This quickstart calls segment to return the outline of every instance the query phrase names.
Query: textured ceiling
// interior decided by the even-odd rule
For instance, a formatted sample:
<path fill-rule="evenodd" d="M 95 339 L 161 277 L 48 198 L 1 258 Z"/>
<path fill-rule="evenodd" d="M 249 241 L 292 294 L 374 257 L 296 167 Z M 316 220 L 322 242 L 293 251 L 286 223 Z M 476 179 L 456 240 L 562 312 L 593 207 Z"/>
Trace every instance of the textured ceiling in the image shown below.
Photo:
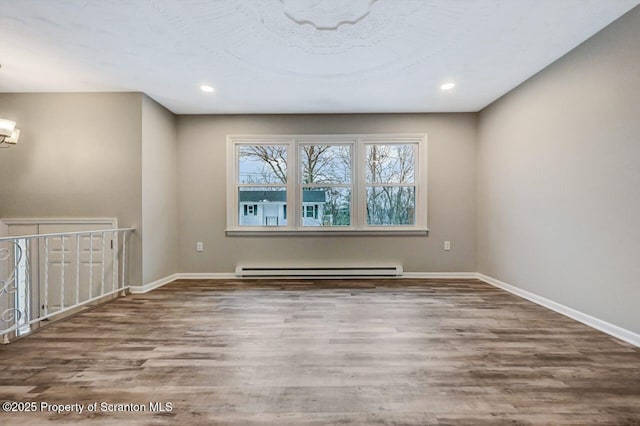
<path fill-rule="evenodd" d="M 176 113 L 434 112 L 478 111 L 573 48 L 637 4 L 638 0 L 165 0 L 0 0 L 0 92 L 85 91 L 143 91 Z M 458 85 L 450 92 L 439 91 L 440 84 L 454 80 Z M 216 93 L 208 94 L 199 91 L 200 84 L 214 85 Z"/>

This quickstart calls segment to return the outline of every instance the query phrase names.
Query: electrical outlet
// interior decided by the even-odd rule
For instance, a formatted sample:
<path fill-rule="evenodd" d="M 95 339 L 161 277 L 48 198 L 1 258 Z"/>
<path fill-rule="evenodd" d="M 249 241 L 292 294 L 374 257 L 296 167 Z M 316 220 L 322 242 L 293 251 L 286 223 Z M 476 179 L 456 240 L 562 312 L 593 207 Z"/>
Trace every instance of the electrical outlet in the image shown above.
<path fill-rule="evenodd" d="M 444 241 L 444 250 L 446 251 L 450 251 L 451 249 L 451 242 L 449 241 Z"/>
<path fill-rule="evenodd" d="M 196 245 L 196 251 L 199 252 L 203 252 L 204 248 L 203 246 L 203 242 L 197 242 Z"/>

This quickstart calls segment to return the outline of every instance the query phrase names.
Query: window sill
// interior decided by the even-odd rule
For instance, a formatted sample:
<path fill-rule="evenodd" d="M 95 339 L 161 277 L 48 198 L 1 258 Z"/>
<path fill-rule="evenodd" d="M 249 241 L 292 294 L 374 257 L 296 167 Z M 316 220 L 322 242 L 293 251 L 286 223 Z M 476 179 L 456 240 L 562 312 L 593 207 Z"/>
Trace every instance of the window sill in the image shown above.
<path fill-rule="evenodd" d="M 235 237 L 255 237 L 288 236 L 294 236 L 298 237 L 303 236 L 369 236 L 428 236 L 429 229 L 392 229 L 378 230 L 374 229 L 360 230 L 291 230 L 273 230 L 227 229 L 225 232 L 226 236 Z"/>

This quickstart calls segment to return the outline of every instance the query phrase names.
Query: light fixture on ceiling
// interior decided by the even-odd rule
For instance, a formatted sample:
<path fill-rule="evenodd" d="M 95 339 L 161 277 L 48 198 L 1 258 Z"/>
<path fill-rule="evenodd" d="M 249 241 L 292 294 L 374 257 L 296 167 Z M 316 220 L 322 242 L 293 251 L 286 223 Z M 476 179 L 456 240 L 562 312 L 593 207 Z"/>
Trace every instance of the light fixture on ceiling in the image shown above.
<path fill-rule="evenodd" d="M 7 148 L 13 145 L 16 145 L 18 141 L 20 133 L 20 130 L 15 127 L 16 123 L 13 121 L 6 119 L 0 119 L 0 148 Z"/>
<path fill-rule="evenodd" d="M 440 89 L 445 91 L 453 89 L 456 85 L 456 84 L 452 82 L 448 82 L 443 84 L 440 86 Z"/>
<path fill-rule="evenodd" d="M 214 87 L 213 87 L 209 85 L 201 85 L 200 88 L 203 92 L 211 93 L 215 91 Z"/>

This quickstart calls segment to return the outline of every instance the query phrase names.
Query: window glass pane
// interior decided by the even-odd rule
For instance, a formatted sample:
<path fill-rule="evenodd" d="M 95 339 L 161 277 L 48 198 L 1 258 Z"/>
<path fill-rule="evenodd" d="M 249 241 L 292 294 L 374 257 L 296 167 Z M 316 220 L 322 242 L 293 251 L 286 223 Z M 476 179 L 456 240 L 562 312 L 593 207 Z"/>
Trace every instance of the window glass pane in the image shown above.
<path fill-rule="evenodd" d="M 286 226 L 287 222 L 286 215 L 287 192 L 285 187 L 240 187 L 238 195 L 239 226 Z"/>
<path fill-rule="evenodd" d="M 415 186 L 389 187 L 378 187 L 372 186 L 367 188 L 367 225 L 413 225 L 415 222 Z"/>
<path fill-rule="evenodd" d="M 346 184 L 351 183 L 351 145 L 303 145 L 300 145 L 300 159 L 301 183 L 306 184 L 310 183 L 327 184 L 331 183 Z"/>
<path fill-rule="evenodd" d="M 287 146 L 283 145 L 256 145 L 250 146 L 240 145 L 238 148 L 238 183 L 245 184 L 263 184 L 286 183 L 287 177 Z"/>
<path fill-rule="evenodd" d="M 389 183 L 393 184 L 406 183 L 413 183 L 415 180 L 415 155 L 414 144 L 372 144 L 366 146 L 366 179 L 367 183 Z"/>
<path fill-rule="evenodd" d="M 303 188 L 302 213 L 302 222 L 303 226 L 348 226 L 352 223 L 350 219 L 351 213 L 351 188 L 333 187 L 319 188 L 315 187 L 313 188 Z"/>

